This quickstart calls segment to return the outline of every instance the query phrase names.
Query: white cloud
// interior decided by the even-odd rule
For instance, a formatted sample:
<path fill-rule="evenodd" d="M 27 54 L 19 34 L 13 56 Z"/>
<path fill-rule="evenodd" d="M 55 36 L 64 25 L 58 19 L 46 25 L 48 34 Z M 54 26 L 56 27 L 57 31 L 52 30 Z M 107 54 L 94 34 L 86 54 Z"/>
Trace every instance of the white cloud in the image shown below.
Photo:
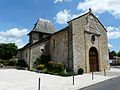
<path fill-rule="evenodd" d="M 21 38 L 28 33 L 28 29 L 22 29 L 15 28 L 5 31 L 1 31 L 0 34 L 0 43 L 17 43 L 15 44 L 19 47 L 17 48 L 20 48 L 26 44 L 22 41 L 22 39 Z"/>
<path fill-rule="evenodd" d="M 79 2 L 77 9 L 80 10 L 84 11 L 88 11 L 89 7 L 90 8 L 92 9 L 94 13 L 98 13 L 101 14 L 99 13 L 109 12 L 110 13 L 117 18 L 120 18 L 120 0 L 84 0 L 84 2 Z"/>
<path fill-rule="evenodd" d="M 54 0 L 54 3 L 63 2 L 71 2 L 71 0 Z"/>
<path fill-rule="evenodd" d="M 110 27 L 112 26 L 108 27 L 107 28 L 108 33 L 107 31 L 108 37 L 110 39 L 116 39 L 120 38 L 120 26 L 119 28 L 115 27 Z"/>
<path fill-rule="evenodd" d="M 66 24 L 67 22 L 68 21 L 80 15 L 78 14 L 71 14 L 70 10 L 67 10 L 65 9 L 57 13 L 55 19 L 57 23 L 62 24 Z"/>
<path fill-rule="evenodd" d="M 108 43 L 108 47 L 111 48 L 114 46 L 110 44 L 109 45 Z"/>
<path fill-rule="evenodd" d="M 57 23 L 62 24 L 68 23 L 66 22 L 69 20 L 71 15 L 70 16 L 70 11 L 67 11 L 65 8 L 64 10 L 57 13 L 56 18 L 55 18 Z"/>
<path fill-rule="evenodd" d="M 54 3 L 61 2 L 64 0 L 54 0 Z"/>

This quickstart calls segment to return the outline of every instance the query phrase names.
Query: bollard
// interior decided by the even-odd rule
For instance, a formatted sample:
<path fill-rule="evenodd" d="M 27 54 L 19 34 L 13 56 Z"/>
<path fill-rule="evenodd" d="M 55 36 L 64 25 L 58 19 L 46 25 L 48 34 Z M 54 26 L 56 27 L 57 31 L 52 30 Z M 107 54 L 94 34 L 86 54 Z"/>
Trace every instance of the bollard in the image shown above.
<path fill-rule="evenodd" d="M 74 84 L 74 73 L 73 75 L 73 86 Z"/>
<path fill-rule="evenodd" d="M 38 90 L 40 90 L 40 80 L 42 79 L 39 78 L 38 86 Z"/>
<path fill-rule="evenodd" d="M 92 80 L 94 80 L 94 74 L 92 70 Z"/>
<path fill-rule="evenodd" d="M 106 76 L 106 70 L 104 68 L 104 76 Z"/>

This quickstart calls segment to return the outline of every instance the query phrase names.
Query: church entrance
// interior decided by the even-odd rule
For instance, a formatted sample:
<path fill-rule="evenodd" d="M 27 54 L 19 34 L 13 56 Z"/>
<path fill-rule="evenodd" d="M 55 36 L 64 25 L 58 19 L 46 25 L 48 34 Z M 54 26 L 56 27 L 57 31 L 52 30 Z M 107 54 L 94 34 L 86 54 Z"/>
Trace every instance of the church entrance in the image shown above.
<path fill-rule="evenodd" d="M 96 48 L 95 47 L 91 47 L 89 51 L 89 60 L 90 72 L 97 71 L 99 71 L 98 58 L 98 53 Z"/>

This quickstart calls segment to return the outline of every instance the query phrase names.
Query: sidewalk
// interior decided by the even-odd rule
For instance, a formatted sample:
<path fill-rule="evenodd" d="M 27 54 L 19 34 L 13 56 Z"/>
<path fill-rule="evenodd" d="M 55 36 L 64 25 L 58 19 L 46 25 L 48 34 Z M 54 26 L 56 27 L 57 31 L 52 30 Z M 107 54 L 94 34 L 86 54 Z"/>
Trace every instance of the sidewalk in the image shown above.
<path fill-rule="evenodd" d="M 92 74 L 90 73 L 75 76 L 75 85 L 71 85 L 73 84 L 73 79 L 72 75 L 71 77 L 65 77 L 57 76 L 46 74 L 41 74 L 29 71 L 22 70 L 10 69 L 2 69 L 4 70 L 0 70 L 0 90 L 38 90 L 38 80 L 40 76 L 41 80 L 41 90 L 77 90 L 84 87 L 100 82 L 101 82 L 108 79 L 115 77 L 114 75 L 105 76 L 101 73 L 102 74 L 98 73 L 95 73 L 94 78 L 94 80 L 92 80 Z M 110 72 L 115 73 L 115 72 L 119 74 L 120 76 L 120 69 L 112 69 L 109 71 L 106 71 L 110 73 Z"/>
<path fill-rule="evenodd" d="M 106 70 L 106 75 L 109 76 L 120 76 L 120 68 L 111 68 L 110 70 Z M 95 75 L 104 75 L 104 72 L 95 72 Z"/>

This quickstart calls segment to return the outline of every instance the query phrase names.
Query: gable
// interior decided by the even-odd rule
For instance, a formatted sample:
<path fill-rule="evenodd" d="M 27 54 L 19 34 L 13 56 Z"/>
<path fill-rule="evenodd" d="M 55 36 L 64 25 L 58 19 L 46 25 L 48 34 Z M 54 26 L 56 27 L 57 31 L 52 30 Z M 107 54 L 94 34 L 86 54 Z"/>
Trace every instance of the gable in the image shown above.
<path fill-rule="evenodd" d="M 98 28 L 97 21 L 93 15 L 91 14 L 89 14 L 86 18 L 86 20 L 85 31 L 92 32 L 90 33 L 100 34 L 100 30 Z"/>
<path fill-rule="evenodd" d="M 107 30 L 105 28 L 94 14 L 90 11 L 89 12 L 82 15 L 78 17 L 73 19 L 74 20 L 72 20 L 67 23 L 74 22 L 72 23 L 77 23 L 78 26 L 78 23 L 82 25 L 83 27 L 84 25 L 84 31 L 90 33 L 99 34 L 99 35 L 103 33 L 104 31 L 106 34 Z M 79 26 L 80 26 L 80 25 L 79 24 Z M 83 29 L 82 28 L 82 30 L 83 30 Z"/>

